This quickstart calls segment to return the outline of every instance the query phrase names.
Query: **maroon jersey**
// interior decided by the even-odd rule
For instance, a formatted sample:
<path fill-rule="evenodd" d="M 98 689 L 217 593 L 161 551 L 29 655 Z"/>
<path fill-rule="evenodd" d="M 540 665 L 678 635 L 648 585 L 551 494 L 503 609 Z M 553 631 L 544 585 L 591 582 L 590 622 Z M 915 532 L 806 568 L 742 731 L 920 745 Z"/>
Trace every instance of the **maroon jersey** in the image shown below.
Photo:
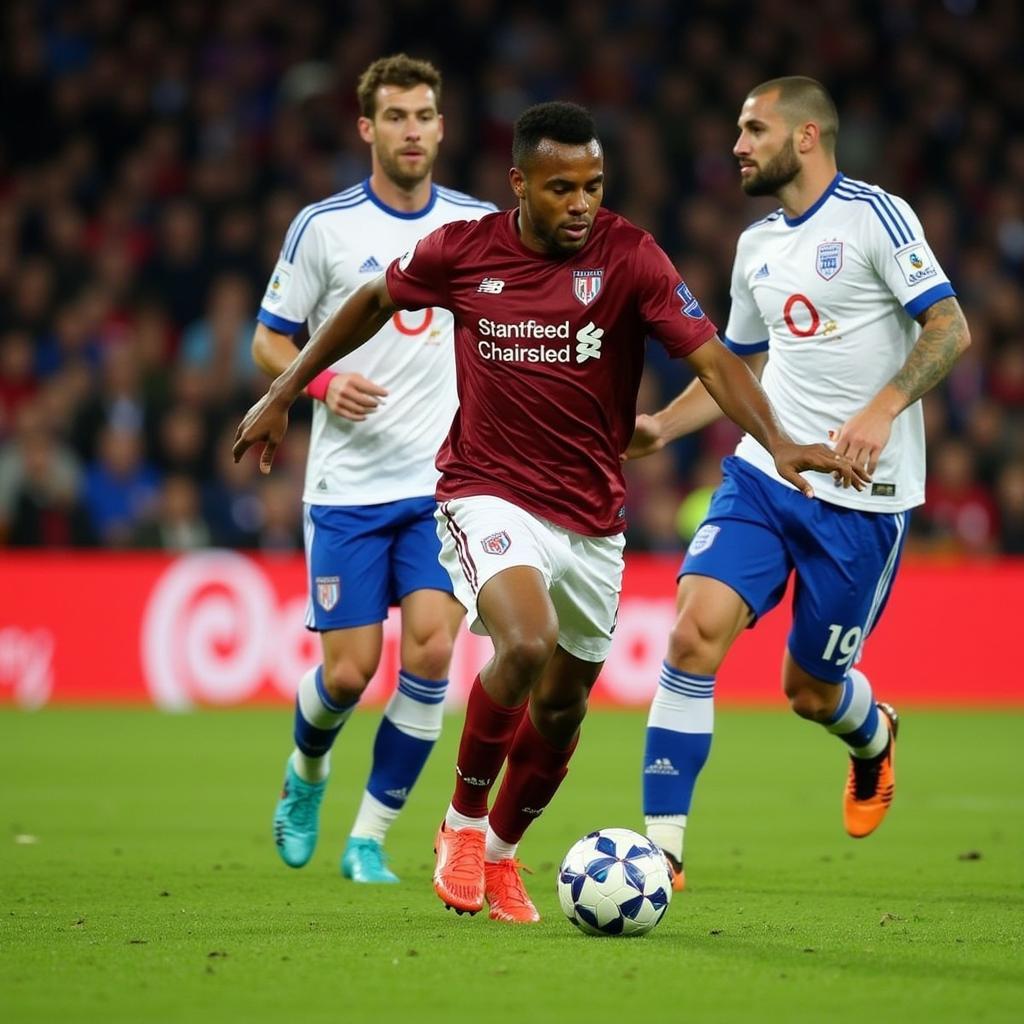
<path fill-rule="evenodd" d="M 517 230 L 515 210 L 488 215 L 475 222 L 453 222 L 422 238 L 413 251 L 390 265 L 385 276 L 392 301 L 405 310 L 441 306 L 453 311 L 459 409 L 437 459 L 439 500 L 475 495 L 497 496 L 579 534 L 609 536 L 625 529 L 624 484 L 620 458 L 632 435 L 646 336 L 656 336 L 672 356 L 687 356 L 716 332 L 654 238 L 620 216 L 600 209 L 584 248 L 569 257 L 546 256 L 524 247 Z"/>

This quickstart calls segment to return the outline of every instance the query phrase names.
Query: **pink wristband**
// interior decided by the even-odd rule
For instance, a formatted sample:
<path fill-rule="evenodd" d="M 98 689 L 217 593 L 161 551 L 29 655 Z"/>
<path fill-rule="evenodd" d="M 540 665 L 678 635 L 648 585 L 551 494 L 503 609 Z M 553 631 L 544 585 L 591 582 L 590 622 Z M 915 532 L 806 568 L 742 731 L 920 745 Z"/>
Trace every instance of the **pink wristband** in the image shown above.
<path fill-rule="evenodd" d="M 329 384 L 338 374 L 330 369 L 326 369 L 320 373 L 306 386 L 305 391 L 310 397 L 321 401 L 325 401 Z"/>

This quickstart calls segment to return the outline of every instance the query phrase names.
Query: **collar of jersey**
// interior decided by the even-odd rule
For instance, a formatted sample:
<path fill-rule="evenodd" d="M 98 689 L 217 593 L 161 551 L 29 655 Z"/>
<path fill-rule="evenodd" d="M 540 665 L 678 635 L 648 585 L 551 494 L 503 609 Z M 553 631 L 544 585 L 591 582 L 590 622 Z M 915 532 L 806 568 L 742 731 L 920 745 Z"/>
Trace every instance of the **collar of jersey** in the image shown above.
<path fill-rule="evenodd" d="M 404 220 L 412 220 L 424 217 L 432 210 L 436 202 L 438 193 L 436 185 L 431 184 L 430 197 L 427 204 L 419 210 L 410 212 L 398 210 L 386 204 L 373 192 L 369 177 L 362 182 L 363 190 L 367 198 L 376 206 L 391 216 Z"/>
<path fill-rule="evenodd" d="M 795 227 L 805 222 L 813 216 L 826 201 L 836 188 L 844 176 L 842 172 L 838 172 L 821 196 L 801 215 L 792 219 L 783 215 L 784 222 L 789 227 Z"/>

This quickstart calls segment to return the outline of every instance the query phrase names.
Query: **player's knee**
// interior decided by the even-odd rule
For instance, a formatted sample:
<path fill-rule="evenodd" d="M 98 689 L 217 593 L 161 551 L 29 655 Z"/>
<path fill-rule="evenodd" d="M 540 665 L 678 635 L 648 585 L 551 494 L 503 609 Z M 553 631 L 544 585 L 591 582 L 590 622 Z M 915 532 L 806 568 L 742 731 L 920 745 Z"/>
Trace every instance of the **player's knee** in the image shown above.
<path fill-rule="evenodd" d="M 349 704 L 359 699 L 373 675 L 373 670 L 366 667 L 360 667 L 349 659 L 332 662 L 326 660 L 323 666 L 323 683 L 328 695 L 334 703 L 341 705 Z"/>
<path fill-rule="evenodd" d="M 557 632 L 544 630 L 530 633 L 512 633 L 499 638 L 495 636 L 495 658 L 505 672 L 531 682 L 539 678 L 554 652 L 557 642 Z"/>
<path fill-rule="evenodd" d="M 425 637 L 415 639 L 407 658 L 403 659 L 405 668 L 417 675 L 427 679 L 445 679 L 447 675 L 453 652 L 454 640 L 446 630 L 439 629 Z"/>
<path fill-rule="evenodd" d="M 710 675 L 715 673 L 722 658 L 721 643 L 716 631 L 710 624 L 703 622 L 697 614 L 684 610 L 677 618 L 669 634 L 667 660 L 672 665 L 692 671 L 702 672 Z"/>
<path fill-rule="evenodd" d="M 792 684 L 787 683 L 784 688 L 792 710 L 800 717 L 817 722 L 823 722 L 829 719 L 834 709 L 835 695 L 819 686 L 798 683 Z"/>

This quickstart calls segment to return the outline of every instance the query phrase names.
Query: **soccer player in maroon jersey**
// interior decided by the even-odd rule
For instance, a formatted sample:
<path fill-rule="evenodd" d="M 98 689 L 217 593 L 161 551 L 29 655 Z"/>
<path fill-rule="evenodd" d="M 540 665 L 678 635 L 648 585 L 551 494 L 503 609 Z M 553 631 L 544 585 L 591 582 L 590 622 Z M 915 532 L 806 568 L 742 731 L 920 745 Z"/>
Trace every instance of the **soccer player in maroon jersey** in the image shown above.
<path fill-rule="evenodd" d="M 471 688 L 457 761 L 455 792 L 436 839 L 435 891 L 448 907 L 475 914 L 487 900 L 492 919 L 524 923 L 540 919 L 520 879 L 515 848 L 528 826 L 548 805 L 567 771 L 593 686 L 610 646 L 623 570 L 624 486 L 620 460 L 635 427 L 635 402 L 648 334 L 687 362 L 724 411 L 771 452 L 780 475 L 809 495 L 801 470 L 835 471 L 845 485 L 861 486 L 867 474 L 823 445 L 798 446 L 784 433 L 754 375 L 724 346 L 670 261 L 649 234 L 601 207 L 604 157 L 591 116 L 582 107 L 557 101 L 529 108 L 516 123 L 510 183 L 519 203 L 510 210 L 440 228 L 345 301 L 243 420 L 236 435 L 235 458 L 262 442 L 261 469 L 267 473 L 287 427 L 287 409 L 317 373 L 367 340 L 396 310 L 446 306 L 454 315 L 459 408 L 439 456 L 438 525 L 444 563 L 473 630 L 491 635 L 495 653 Z M 504 763 L 505 779 L 489 811 L 487 797 Z"/>

